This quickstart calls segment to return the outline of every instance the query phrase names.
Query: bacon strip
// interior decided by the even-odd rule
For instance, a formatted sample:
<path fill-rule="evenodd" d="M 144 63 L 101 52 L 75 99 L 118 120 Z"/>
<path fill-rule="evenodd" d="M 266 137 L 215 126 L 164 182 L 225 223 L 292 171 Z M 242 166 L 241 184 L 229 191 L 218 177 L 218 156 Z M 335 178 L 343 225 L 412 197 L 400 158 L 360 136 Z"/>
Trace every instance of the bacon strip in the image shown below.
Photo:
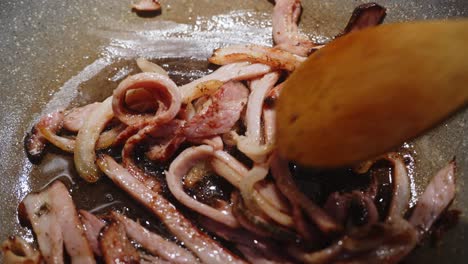
<path fill-rule="evenodd" d="M 137 11 L 157 11 L 161 9 L 161 6 L 158 0 L 139 0 L 139 2 L 134 4 L 132 4 L 132 8 L 136 10 Z"/>
<path fill-rule="evenodd" d="M 410 223 L 419 230 L 419 235 L 420 237 L 429 230 L 435 221 L 454 199 L 456 191 L 455 178 L 455 174 L 456 164 L 454 160 L 438 172 L 433 178 L 422 195 L 419 199 L 409 220 Z"/>
<path fill-rule="evenodd" d="M 184 125 L 183 130 L 184 135 L 188 138 L 205 138 L 229 132 L 240 117 L 241 112 L 247 102 L 248 92 L 247 88 L 239 82 L 228 82 L 221 87 L 212 97 L 212 104 L 207 109 L 207 110 L 197 114 Z"/>
<path fill-rule="evenodd" d="M 30 193 L 25 197 L 19 207 L 20 215 L 24 214 L 31 224 L 33 230 L 36 235 L 40 251 L 46 263 L 63 263 L 63 238 L 62 231 L 57 218 L 53 211 L 52 204 L 52 198 L 48 189 L 39 193 Z"/>
<path fill-rule="evenodd" d="M 178 143 L 182 143 L 184 139 L 177 134 L 177 132 L 180 128 L 182 123 L 178 120 L 174 120 L 168 123 L 160 125 L 156 124 L 150 124 L 140 130 L 134 135 L 127 140 L 122 151 L 122 156 L 123 166 L 135 177 L 149 188 L 157 192 L 160 188 L 160 183 L 152 176 L 147 173 L 134 162 L 134 156 L 136 147 L 150 138 L 159 139 L 160 140 L 169 137 L 174 137 L 174 139 L 182 139 Z M 174 148 L 162 150 L 166 156 L 160 159 L 167 159 L 177 150 L 175 145 Z"/>
<path fill-rule="evenodd" d="M 37 264 L 41 263 L 41 254 L 24 240 L 17 236 L 10 237 L 2 243 L 1 248 L 4 263 L 9 264 L 17 264 L 21 263 L 28 264 Z"/>
<path fill-rule="evenodd" d="M 386 14 L 386 9 L 383 7 L 375 3 L 367 3 L 358 6 L 354 9 L 351 17 L 341 35 L 347 34 L 351 32 L 361 30 L 365 28 L 376 26 L 382 23 L 385 18 Z"/>
<path fill-rule="evenodd" d="M 95 216 L 87 211 L 83 210 L 79 210 L 79 214 L 84 227 L 86 237 L 95 255 L 100 256 L 102 256 L 102 252 L 101 252 L 98 239 L 101 231 L 104 227 L 105 226 L 105 222 Z"/>
<path fill-rule="evenodd" d="M 206 87 L 200 84 L 206 83 L 207 81 L 214 80 L 224 83 L 231 81 L 239 81 L 253 79 L 257 77 L 261 76 L 271 71 L 271 67 L 263 64 L 252 64 L 245 62 L 238 63 L 234 63 L 223 66 L 218 69 L 212 73 L 194 81 L 180 87 L 179 88 L 182 94 L 182 99 L 183 103 L 189 103 L 194 100 L 206 94 Z M 210 94 L 212 92 L 210 88 Z"/>
<path fill-rule="evenodd" d="M 319 228 L 321 230 L 326 233 L 332 233 L 342 231 L 342 226 L 338 223 L 303 193 L 299 189 L 296 185 L 289 170 L 287 162 L 281 158 L 277 154 L 272 157 L 271 168 L 272 175 L 275 180 L 279 190 L 283 193 L 294 206 L 300 206 L 308 216 Z"/>
<path fill-rule="evenodd" d="M 166 123 L 173 119 L 176 116 L 180 109 L 181 103 L 181 97 L 176 85 L 173 81 L 163 74 L 144 72 L 130 76 L 120 83 L 113 93 L 112 107 L 115 115 L 120 121 L 128 125 L 146 124 L 153 123 Z M 127 91 L 142 88 L 151 93 L 152 97 L 147 99 L 158 101 L 160 104 L 157 112 L 151 115 L 143 113 L 139 113 L 127 108 L 125 101 Z"/>
<path fill-rule="evenodd" d="M 231 228 L 218 222 L 205 218 L 199 217 L 199 224 L 205 229 L 211 233 L 228 241 L 235 244 L 236 246 L 251 263 L 256 263 L 251 257 L 255 257 L 256 260 L 261 261 L 272 261 L 275 263 L 289 263 L 289 260 L 282 254 L 281 249 L 277 244 L 269 239 L 254 234 L 244 229 L 236 228 Z M 248 252 L 245 248 L 251 249 Z"/>
<path fill-rule="evenodd" d="M 83 227 L 78 217 L 75 207 L 66 187 L 60 181 L 56 181 L 45 190 L 37 194 L 33 193 L 28 195 L 23 201 L 20 207 L 24 209 L 29 220 L 37 237 L 41 252 L 47 263 L 63 263 L 63 242 L 68 254 L 73 262 L 86 263 L 95 263 L 94 257 L 90 246 L 85 236 Z"/>
<path fill-rule="evenodd" d="M 169 123 L 160 126 L 153 131 L 149 132 L 148 135 L 151 140 L 156 142 L 150 144 L 153 144 L 145 154 L 150 160 L 162 162 L 170 159 L 177 150 L 181 144 L 185 141 L 185 137 L 180 134 L 180 131 L 184 123 L 183 121 L 178 120 L 174 120 Z"/>
<path fill-rule="evenodd" d="M 276 0 L 275 6 L 274 6 L 272 18 L 273 38 L 277 48 L 287 51 L 300 56 L 308 56 L 316 45 L 305 35 L 299 32 L 297 24 L 301 13 L 301 0 Z"/>
<path fill-rule="evenodd" d="M 39 121 L 36 127 L 42 136 L 48 141 L 57 147 L 67 152 L 73 153 L 74 149 L 74 140 L 67 138 L 59 136 L 56 134 L 62 127 L 63 115 L 63 111 L 58 111 L 47 115 Z M 57 126 L 57 122 L 59 125 Z"/>
<path fill-rule="evenodd" d="M 60 182 L 56 180 L 49 189 L 50 195 L 52 202 L 52 207 L 62 231 L 64 243 L 68 254 L 70 257 L 72 262 L 81 263 L 95 263 L 93 253 L 84 233 L 84 229 L 79 219 L 75 206 L 67 188 Z"/>
<path fill-rule="evenodd" d="M 187 219 L 170 203 L 158 193 L 154 192 L 149 189 L 136 179 L 126 170 L 114 161 L 111 157 L 104 155 L 98 159 L 98 165 L 112 181 L 146 207 L 165 224 L 170 231 L 204 262 L 209 263 L 244 263 L 244 262 L 198 229 Z"/>
<path fill-rule="evenodd" d="M 257 45 L 234 45 L 227 47 L 216 49 L 213 54 L 209 59 L 210 62 L 219 65 L 224 65 L 239 62 L 261 63 L 269 66 L 275 69 L 280 69 L 290 71 L 294 71 L 306 58 L 298 56 L 286 51 L 280 49 Z"/>
<path fill-rule="evenodd" d="M 138 243 L 146 250 L 150 253 L 156 256 L 160 256 L 171 263 L 198 263 L 197 259 L 193 255 L 192 253 L 174 243 L 167 240 L 156 234 L 151 232 L 136 222 L 118 213 L 114 212 L 113 211 L 112 216 L 118 220 L 124 227 L 128 236 L 133 240 Z"/>
<path fill-rule="evenodd" d="M 64 114 L 61 110 L 48 114 L 42 117 L 36 125 L 32 128 L 31 132 L 26 135 L 24 142 L 25 149 L 29 160 L 33 163 L 38 163 L 41 159 L 43 155 L 48 139 L 40 132 L 40 128 L 47 129 L 50 133 L 54 135 L 62 128 Z"/>
<path fill-rule="evenodd" d="M 100 102 L 96 102 L 80 107 L 78 107 L 68 110 L 65 115 L 63 119 L 63 127 L 68 130 L 72 132 L 77 132 L 79 131 L 86 120 L 86 119 L 90 117 L 92 112 L 101 104 Z"/>
<path fill-rule="evenodd" d="M 99 238 L 100 247 L 105 263 L 111 264 L 130 263 L 140 263 L 140 254 L 133 246 L 129 240 L 125 232 L 125 228 L 123 226 L 119 221 L 115 219 L 111 219 L 111 223 L 104 228 L 100 237 Z"/>
<path fill-rule="evenodd" d="M 176 199 L 183 204 L 191 209 L 212 219 L 225 224 L 231 227 L 235 227 L 240 226 L 232 214 L 230 210 L 219 210 L 198 201 L 186 194 L 184 191 L 182 183 L 183 178 L 191 168 L 201 161 L 210 159 L 214 154 L 213 148 L 206 145 L 196 147 L 192 147 L 185 150 L 171 163 L 169 170 L 165 173 L 167 182 L 169 189 Z"/>

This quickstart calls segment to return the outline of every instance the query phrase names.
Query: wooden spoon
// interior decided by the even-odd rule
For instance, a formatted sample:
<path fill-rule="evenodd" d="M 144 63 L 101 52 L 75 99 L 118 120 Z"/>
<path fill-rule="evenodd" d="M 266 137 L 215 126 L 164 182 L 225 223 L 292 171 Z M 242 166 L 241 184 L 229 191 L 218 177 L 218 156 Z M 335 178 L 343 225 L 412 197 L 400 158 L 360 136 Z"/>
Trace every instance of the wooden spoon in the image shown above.
<path fill-rule="evenodd" d="M 287 158 L 305 165 L 324 167 L 331 167 L 347 165 L 370 158 L 389 150 L 407 140 L 415 137 L 440 122 L 449 115 L 466 104 L 468 100 L 468 19 L 457 21 L 438 21 L 405 23 L 384 25 L 348 34 L 335 40 L 309 57 L 287 80 L 278 101 L 277 110 L 277 140 L 280 153 Z"/>

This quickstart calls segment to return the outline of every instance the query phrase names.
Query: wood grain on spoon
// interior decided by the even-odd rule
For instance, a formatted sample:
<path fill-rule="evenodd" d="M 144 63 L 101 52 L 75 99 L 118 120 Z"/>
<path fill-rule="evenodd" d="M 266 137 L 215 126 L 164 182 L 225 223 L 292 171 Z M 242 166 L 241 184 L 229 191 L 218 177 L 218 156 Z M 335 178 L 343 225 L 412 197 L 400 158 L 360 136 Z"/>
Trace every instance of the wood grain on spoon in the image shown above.
<path fill-rule="evenodd" d="M 405 23 L 384 25 L 351 33 L 335 40 L 309 57 L 288 79 L 278 101 L 277 116 L 277 140 L 280 153 L 290 159 L 306 165 L 328 167 L 348 165 L 382 153 L 420 134 L 438 123 L 455 111 L 463 107 L 468 102 L 468 19 L 457 21 L 438 21 Z"/>

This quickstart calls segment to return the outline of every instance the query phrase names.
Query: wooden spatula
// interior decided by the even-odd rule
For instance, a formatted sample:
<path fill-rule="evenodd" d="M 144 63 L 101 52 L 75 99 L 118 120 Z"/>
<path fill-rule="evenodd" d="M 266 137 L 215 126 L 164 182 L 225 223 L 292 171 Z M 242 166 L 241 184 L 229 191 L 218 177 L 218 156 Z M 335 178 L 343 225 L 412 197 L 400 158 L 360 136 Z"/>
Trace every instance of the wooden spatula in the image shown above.
<path fill-rule="evenodd" d="M 325 167 L 349 165 L 385 152 L 407 140 L 417 136 L 438 123 L 455 111 L 463 107 L 468 102 L 468 19 L 457 21 L 438 21 L 389 24 L 354 32 L 335 40 L 309 57 L 287 80 L 279 98 L 277 108 L 277 140 L 280 153 L 287 158 L 306 165 Z"/>

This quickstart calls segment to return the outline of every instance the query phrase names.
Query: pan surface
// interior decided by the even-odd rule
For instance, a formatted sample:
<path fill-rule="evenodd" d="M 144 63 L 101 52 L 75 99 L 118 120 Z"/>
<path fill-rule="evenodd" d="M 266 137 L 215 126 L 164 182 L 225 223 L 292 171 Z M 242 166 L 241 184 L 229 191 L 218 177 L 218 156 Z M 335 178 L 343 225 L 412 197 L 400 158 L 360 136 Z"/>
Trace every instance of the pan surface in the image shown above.
<path fill-rule="evenodd" d="M 1 173 L 0 198 L 0 240 L 4 240 L 8 235 L 21 234 L 32 240 L 31 232 L 19 224 L 17 217 L 17 206 L 27 193 L 41 188 L 54 179 L 60 178 L 70 186 L 77 207 L 98 211 L 107 206 L 122 209 L 124 205 L 138 214 L 132 203 L 110 183 L 104 179 L 93 185 L 83 183 L 76 175 L 70 157 L 52 149 L 39 166 L 30 164 L 23 151 L 23 137 L 40 115 L 61 107 L 69 107 L 104 99 L 122 78 L 137 71 L 133 59 L 142 56 L 156 60 L 171 73 L 172 77 L 180 84 L 190 81 L 212 70 L 206 60 L 214 48 L 235 43 L 271 44 L 271 13 L 273 4 L 266 0 L 246 1 L 240 0 L 221 1 L 199 0 L 162 0 L 163 10 L 158 16 L 140 17 L 130 11 L 130 1 L 89 1 L 23 0 L 23 1 L 0 1 L 0 62 L 3 68 L 0 74 L 0 169 Z M 468 208 L 468 192 L 464 190 L 468 175 L 468 112 L 467 109 L 408 145 L 415 157 L 413 195 L 420 194 L 430 177 L 455 156 L 458 164 L 458 194 L 454 207 L 466 212 Z M 314 39 L 323 41 L 336 34 L 344 27 L 354 7 L 364 1 L 346 0 L 304 0 L 300 28 Z M 468 16 L 468 2 L 464 0 L 390 0 L 377 2 L 388 8 L 387 22 Z M 465 263 L 468 258 L 464 245 L 468 234 L 468 218 L 462 214 L 461 223 L 446 234 L 438 247 L 421 246 L 411 256 L 407 263 L 438 263 L 449 260 L 453 263 Z"/>

